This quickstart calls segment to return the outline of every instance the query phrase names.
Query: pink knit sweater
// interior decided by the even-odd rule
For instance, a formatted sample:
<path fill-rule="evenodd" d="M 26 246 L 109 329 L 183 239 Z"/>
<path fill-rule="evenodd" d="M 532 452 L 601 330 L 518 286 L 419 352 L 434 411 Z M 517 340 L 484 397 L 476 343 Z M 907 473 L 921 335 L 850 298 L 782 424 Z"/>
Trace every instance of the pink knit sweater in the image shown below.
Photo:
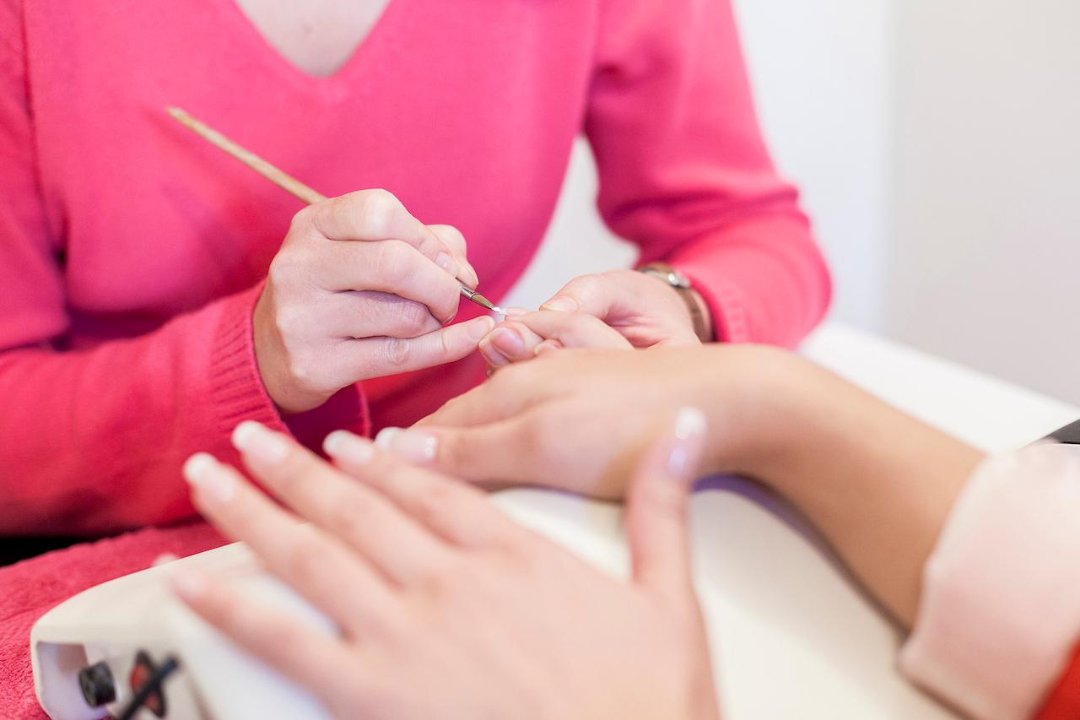
<path fill-rule="evenodd" d="M 464 233 L 485 295 L 503 296 L 528 264 L 549 222 L 574 136 L 584 131 L 596 152 L 601 180 L 599 207 L 613 230 L 640 245 L 643 261 L 666 258 L 692 277 L 709 302 L 725 340 L 795 344 L 822 315 L 830 294 L 827 274 L 793 190 L 775 173 L 758 129 L 728 0 L 483 0 L 391 0 L 383 17 L 344 67 L 328 79 L 304 75 L 275 52 L 230 0 L 35 0 L 0 1 L 0 533 L 95 532 L 174 520 L 191 514 L 178 467 L 196 449 L 229 457 L 227 433 L 242 418 L 254 418 L 314 443 L 331 427 L 369 432 L 372 426 L 409 423 L 482 379 L 477 357 L 450 366 L 362 383 L 305 416 L 280 418 L 260 383 L 252 349 L 251 312 L 261 280 L 299 205 L 281 191 L 176 125 L 162 109 L 178 104 L 328 195 L 375 186 L 390 189 L 423 222 L 456 224 Z"/>

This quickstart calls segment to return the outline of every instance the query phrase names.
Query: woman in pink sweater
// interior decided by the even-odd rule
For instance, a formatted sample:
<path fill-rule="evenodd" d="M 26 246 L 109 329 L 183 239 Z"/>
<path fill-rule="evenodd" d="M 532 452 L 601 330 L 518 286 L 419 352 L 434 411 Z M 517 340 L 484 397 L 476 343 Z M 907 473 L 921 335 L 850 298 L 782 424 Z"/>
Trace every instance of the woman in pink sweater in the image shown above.
<path fill-rule="evenodd" d="M 96 533 L 187 518 L 192 510 L 178 472 L 185 457 L 207 448 L 229 458 L 227 435 L 240 419 L 254 419 L 314 447 L 331 428 L 364 433 L 390 425 L 407 425 L 483 379 L 484 360 L 472 351 L 492 324 L 469 305 L 458 306 L 458 278 L 498 300 L 525 270 L 549 222 L 574 137 L 584 131 L 595 152 L 601 179 L 599 206 L 609 226 L 641 247 L 641 263 L 665 260 L 689 278 L 718 340 L 795 344 L 822 315 L 829 297 L 828 276 L 792 189 L 778 178 L 760 137 L 728 0 L 576 0 L 560 2 L 405 0 L 359 3 L 204 0 L 197 2 L 0 0 L 0 398 L 0 534 Z M 654 277 L 626 271 L 589 279 L 565 291 L 640 346 L 693 338 L 690 316 L 676 291 Z M 188 133 L 163 112 L 168 105 L 179 105 L 329 196 L 374 187 L 304 211 L 281 191 Z"/>

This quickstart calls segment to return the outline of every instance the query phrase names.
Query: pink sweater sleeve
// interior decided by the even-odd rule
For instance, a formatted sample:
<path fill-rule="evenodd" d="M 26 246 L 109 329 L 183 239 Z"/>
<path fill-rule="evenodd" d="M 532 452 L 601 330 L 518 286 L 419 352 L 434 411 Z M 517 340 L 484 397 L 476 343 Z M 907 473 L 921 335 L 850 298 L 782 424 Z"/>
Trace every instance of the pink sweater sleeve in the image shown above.
<path fill-rule="evenodd" d="M 0 8 L 0 403 L 0 534 L 92 533 L 169 520 L 192 513 L 179 472 L 184 457 L 202 448 L 228 455 L 228 432 L 240 417 L 253 417 L 280 428 L 282 424 L 260 383 L 252 348 L 249 316 L 256 290 L 222 299 L 139 338 L 110 342 L 90 350 L 59 352 L 51 341 L 68 332 L 58 230 L 50 227 L 42 205 L 36 174 L 35 149 L 25 78 L 19 4 L 2 2 Z"/>
<path fill-rule="evenodd" d="M 1080 634 L 1080 450 L 1073 445 L 1039 445 L 986 461 L 971 478 L 958 499 L 925 570 L 922 596 L 915 627 L 902 653 L 901 666 L 908 677 L 979 720 L 1019 720 L 1033 716 L 1068 667 Z"/>
<path fill-rule="evenodd" d="M 730 0 L 605 0 L 598 41 L 596 71 L 585 125 L 600 171 L 599 208 L 614 232 L 642 246 L 642 262 L 663 259 L 685 271 L 709 304 L 721 339 L 795 345 L 821 319 L 830 301 L 829 273 L 798 204 L 796 191 L 778 177 L 765 146 L 757 120 Z"/>

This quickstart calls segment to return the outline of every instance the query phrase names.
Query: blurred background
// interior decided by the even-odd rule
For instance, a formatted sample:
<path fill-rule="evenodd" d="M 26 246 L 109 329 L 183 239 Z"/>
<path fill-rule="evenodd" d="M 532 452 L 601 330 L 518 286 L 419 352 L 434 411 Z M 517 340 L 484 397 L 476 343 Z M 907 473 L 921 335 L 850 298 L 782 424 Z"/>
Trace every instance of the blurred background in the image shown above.
<path fill-rule="evenodd" d="M 1080 1 L 1062 0 L 735 0 L 763 126 L 780 169 L 798 184 L 835 275 L 836 297 L 830 320 L 885 336 L 1074 403 L 1080 403 L 1080 318 L 1069 311 L 1080 306 Z M 578 144 L 558 212 L 538 261 L 512 294 L 515 304 L 535 304 L 573 275 L 632 263 L 635 252 L 607 234 L 593 207 L 596 183 L 587 145 Z"/>

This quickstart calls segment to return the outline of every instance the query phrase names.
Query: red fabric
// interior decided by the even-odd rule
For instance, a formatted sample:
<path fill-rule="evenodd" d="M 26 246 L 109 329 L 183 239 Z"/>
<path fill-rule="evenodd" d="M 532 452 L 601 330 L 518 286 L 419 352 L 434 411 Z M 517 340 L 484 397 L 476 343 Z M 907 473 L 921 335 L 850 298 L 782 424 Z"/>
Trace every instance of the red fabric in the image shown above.
<path fill-rule="evenodd" d="M 1069 666 L 1048 696 L 1043 706 L 1035 716 L 1035 720 L 1075 720 L 1080 718 L 1080 645 L 1069 662 Z"/>
<path fill-rule="evenodd" d="M 42 614 L 69 597 L 102 582 L 150 567 L 160 555 L 167 553 L 182 557 L 219 546 L 224 540 L 204 522 L 170 529 L 146 529 L 111 539 L 59 551 L 0 570 L 0 693 L 0 718 L 7 720 L 40 720 L 46 717 L 38 705 L 34 692 L 29 653 L 29 636 L 33 624 Z"/>

